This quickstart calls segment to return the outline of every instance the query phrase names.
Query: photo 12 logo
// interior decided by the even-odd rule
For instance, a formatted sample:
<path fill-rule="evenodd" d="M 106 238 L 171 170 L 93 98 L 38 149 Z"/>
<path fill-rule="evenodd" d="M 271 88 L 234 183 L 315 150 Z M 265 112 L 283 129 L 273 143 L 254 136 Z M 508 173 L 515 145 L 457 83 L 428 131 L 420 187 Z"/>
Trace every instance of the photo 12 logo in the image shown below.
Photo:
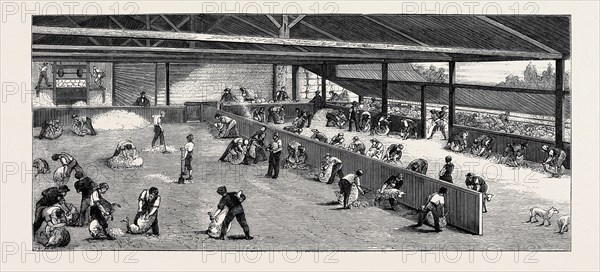
<path fill-rule="evenodd" d="M 1 18 L 2 23 L 15 22 L 26 23 L 30 23 L 31 16 L 36 15 L 109 15 L 133 15 L 138 13 L 139 9 L 139 5 L 135 2 L 96 2 L 92 1 L 86 2 L 53 2 L 45 2 L 29 1 L 17 2 L 7 1 L 1 3 Z"/>

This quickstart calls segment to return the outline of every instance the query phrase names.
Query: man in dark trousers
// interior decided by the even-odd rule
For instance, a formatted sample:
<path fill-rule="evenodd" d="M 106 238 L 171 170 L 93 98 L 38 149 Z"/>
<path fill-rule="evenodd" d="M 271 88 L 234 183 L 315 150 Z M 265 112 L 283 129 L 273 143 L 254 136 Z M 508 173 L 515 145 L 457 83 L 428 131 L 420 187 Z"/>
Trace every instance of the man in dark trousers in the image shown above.
<path fill-rule="evenodd" d="M 283 148 L 282 142 L 279 138 L 277 131 L 273 135 L 273 140 L 269 146 L 268 151 L 270 152 L 269 161 L 268 171 L 265 177 L 269 177 L 276 180 L 279 174 L 280 160 L 281 152 Z"/>
<path fill-rule="evenodd" d="M 107 219 L 110 215 L 110 211 L 107 211 L 101 202 L 103 198 L 102 194 L 106 193 L 110 186 L 106 183 L 100 183 L 97 189 L 92 192 L 91 198 L 91 202 L 90 215 L 93 222 L 94 218 L 102 228 L 102 233 L 106 236 L 108 240 L 114 240 L 115 238 L 110 235 L 108 231 L 108 224 Z"/>
<path fill-rule="evenodd" d="M 452 162 L 452 157 L 450 156 L 446 156 L 445 159 L 445 163 L 446 163 L 440 171 L 439 174 L 439 179 L 450 183 L 453 183 L 452 172 L 453 174 L 454 166 Z"/>
<path fill-rule="evenodd" d="M 42 212 L 46 208 L 54 205 L 61 202 L 70 190 L 67 185 L 63 185 L 59 187 L 52 187 L 45 190 L 41 193 L 42 196 L 43 197 L 36 202 L 34 214 L 35 216 L 33 227 L 34 235 L 44 222 L 45 220 Z M 61 205 L 64 211 L 69 210 L 63 205 Z"/>
<path fill-rule="evenodd" d="M 154 129 L 154 135 L 151 146 L 154 147 L 157 140 L 160 140 L 160 145 L 164 145 L 164 130 L 162 126 L 163 119 L 165 116 L 165 112 L 161 111 L 159 115 L 153 115 Z"/>
<path fill-rule="evenodd" d="M 359 121 L 358 114 L 358 110 L 357 105 L 358 107 L 358 102 L 354 101 L 353 100 L 352 105 L 349 110 L 348 118 L 349 124 L 349 132 L 352 132 L 352 126 L 354 123 L 355 130 L 358 131 L 359 131 L 359 127 L 358 125 Z"/>
<path fill-rule="evenodd" d="M 383 194 L 385 189 L 393 189 L 400 190 L 402 187 L 404 182 L 403 179 L 403 175 L 400 173 L 396 173 L 388 178 L 383 184 L 383 185 L 380 190 L 380 193 Z M 392 209 L 397 205 L 397 199 L 393 197 L 388 199 L 389 202 Z"/>
<path fill-rule="evenodd" d="M 560 178 L 564 170 L 562 169 L 564 161 L 567 155 L 564 151 L 557 148 L 551 147 L 547 145 L 543 145 L 541 148 L 543 152 L 547 153 L 547 157 L 542 164 L 552 166 L 555 170 L 551 172 L 553 177 Z M 544 169 L 548 169 L 546 166 Z"/>
<path fill-rule="evenodd" d="M 308 128 L 310 128 L 311 122 L 313 117 L 313 113 L 310 112 L 305 110 L 302 110 L 298 108 L 295 109 L 295 111 L 298 119 L 302 118 L 305 121 L 301 123 L 299 127 L 301 128 L 305 126 Z"/>
<path fill-rule="evenodd" d="M 81 167 L 71 154 L 63 152 L 61 153 L 53 154 L 51 157 L 53 161 L 58 161 L 60 162 L 62 166 L 67 166 L 65 173 L 67 180 L 67 182 L 73 170 L 77 173 L 82 173 L 85 177 L 85 173 Z"/>
<path fill-rule="evenodd" d="M 93 192 L 97 189 L 97 185 L 92 179 L 88 177 L 83 177 L 82 173 L 76 173 L 75 178 L 79 180 L 74 183 L 74 187 L 76 192 L 80 193 L 82 197 L 81 201 L 80 212 L 80 218 L 79 216 L 80 221 L 79 226 L 82 227 L 90 223 L 91 219 L 90 213 L 91 201 L 91 196 Z"/>
<path fill-rule="evenodd" d="M 92 135 L 92 136 L 97 134 L 93 126 L 92 119 L 89 117 L 85 116 L 81 116 L 74 114 L 76 115 L 72 115 L 73 123 L 77 124 L 81 129 L 82 131 L 85 127 L 86 128 L 90 131 L 90 135 Z"/>
<path fill-rule="evenodd" d="M 222 196 L 220 201 L 214 214 L 214 217 L 217 217 L 223 210 L 226 206 L 228 208 L 228 212 L 222 223 L 221 230 L 221 234 L 218 239 L 225 240 L 227 239 L 226 235 L 229 224 L 233 221 L 234 217 L 238 221 L 244 232 L 246 240 L 251 240 L 254 238 L 250 235 L 250 231 L 245 217 L 245 213 L 242 204 L 246 197 L 242 193 L 238 199 L 237 192 L 227 192 L 226 186 L 222 186 L 218 188 L 217 193 Z"/>
<path fill-rule="evenodd" d="M 51 66 L 47 63 L 43 63 L 40 67 L 39 71 L 38 82 L 35 88 L 37 92 L 35 93 L 39 95 L 39 90 L 41 87 L 42 81 L 44 80 L 46 84 L 47 87 L 51 87 L 51 83 L 50 85 L 47 75 L 47 72 L 50 67 Z"/>
<path fill-rule="evenodd" d="M 135 101 L 134 106 L 145 107 L 151 106 L 150 105 L 150 101 L 146 96 L 146 94 L 143 90 L 140 94 L 140 97 Z"/>
<path fill-rule="evenodd" d="M 465 182 L 466 187 L 472 190 L 479 192 L 483 194 L 482 205 L 483 209 L 483 213 L 487 213 L 486 200 L 487 193 L 488 189 L 488 186 L 486 182 L 482 177 L 474 175 L 471 173 L 467 173 L 466 177 Z"/>
<path fill-rule="evenodd" d="M 253 163 L 255 164 L 261 161 L 268 160 L 264 151 L 265 147 L 264 141 L 266 137 L 266 126 L 262 126 L 259 130 L 252 135 L 250 139 L 250 145 L 254 147 L 255 151 L 255 155 Z"/>
<path fill-rule="evenodd" d="M 140 194 L 138 198 L 138 210 L 135 218 L 133 222 L 137 224 L 139 218 L 141 217 L 145 219 L 151 219 L 153 223 L 151 224 L 152 235 L 159 236 L 158 214 L 158 210 L 160 205 L 161 199 L 158 188 L 152 186 L 151 188 L 143 190 Z"/>
<path fill-rule="evenodd" d="M 323 97 L 321 95 L 319 91 L 317 91 L 316 90 L 315 95 L 309 102 L 309 103 L 313 103 L 313 109 L 315 112 L 319 110 L 324 107 L 325 103 L 325 101 Z"/>
<path fill-rule="evenodd" d="M 434 227 L 436 232 L 441 232 L 439 224 L 439 218 L 445 214 L 444 208 L 445 204 L 445 195 L 447 194 L 447 190 L 445 187 L 441 187 L 438 192 L 431 195 L 427 197 L 427 203 L 420 208 L 422 208 L 418 223 L 412 226 L 414 228 L 422 226 L 426 218 L 428 212 L 432 213 L 434 220 Z"/>
<path fill-rule="evenodd" d="M 327 163 L 332 165 L 332 170 L 331 175 L 327 183 L 328 184 L 332 184 L 334 181 L 336 174 L 341 180 L 344 176 L 343 171 L 343 162 L 339 159 L 336 157 L 332 156 L 328 153 L 324 156 Z"/>

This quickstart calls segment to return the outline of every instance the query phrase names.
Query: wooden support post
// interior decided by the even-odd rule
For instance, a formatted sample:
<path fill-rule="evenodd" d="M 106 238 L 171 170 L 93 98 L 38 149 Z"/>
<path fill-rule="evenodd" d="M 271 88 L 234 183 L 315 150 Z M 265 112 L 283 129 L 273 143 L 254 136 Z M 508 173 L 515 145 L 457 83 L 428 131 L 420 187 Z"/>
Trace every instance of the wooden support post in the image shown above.
<path fill-rule="evenodd" d="M 364 96 L 363 95 L 359 95 L 358 98 L 358 102 L 361 103 L 364 101 Z"/>
<path fill-rule="evenodd" d="M 276 100 L 277 90 L 277 65 L 275 64 L 273 64 L 273 81 L 272 96 L 272 100 L 274 101 Z"/>
<path fill-rule="evenodd" d="M 91 73 L 90 62 L 86 62 L 86 104 L 89 105 L 90 101 L 90 85 L 92 80 L 91 77 Z"/>
<path fill-rule="evenodd" d="M 299 66 L 297 65 L 292 65 L 292 100 L 295 101 L 298 99 L 299 85 L 298 76 Z"/>
<path fill-rule="evenodd" d="M 56 95 L 57 90 L 56 86 L 57 80 L 57 62 L 55 61 L 52 66 L 53 87 L 53 102 L 56 106 L 57 104 L 57 93 Z M 42 89 L 40 85 L 40 90 Z"/>
<path fill-rule="evenodd" d="M 327 80 L 327 65 L 328 64 L 324 63 L 322 65 L 321 85 L 321 94 L 323 98 L 324 101 L 328 101 L 326 100 L 327 90 L 326 86 Z"/>
<path fill-rule="evenodd" d="M 426 98 L 426 85 L 422 85 L 421 88 L 421 94 L 420 98 L 421 108 L 421 118 L 420 116 L 421 124 L 420 130 L 421 132 L 421 138 L 425 138 L 424 139 L 428 137 L 427 132 L 427 119 Z"/>
<path fill-rule="evenodd" d="M 565 65 L 563 59 L 558 59 L 555 63 L 556 68 L 555 73 L 555 143 L 556 147 L 562 150 L 564 147 L 563 139 L 564 129 L 563 102 L 564 104 L 564 71 Z"/>
<path fill-rule="evenodd" d="M 389 63 L 386 62 L 382 63 L 382 74 L 381 87 L 382 109 L 382 113 L 387 115 L 388 111 L 388 64 Z"/>
<path fill-rule="evenodd" d="M 169 63 L 165 63 L 165 85 L 166 95 L 165 93 L 166 101 L 166 105 L 169 106 L 170 104 L 170 70 L 169 72 L 170 67 Z"/>
<path fill-rule="evenodd" d="M 157 106 L 158 96 L 158 63 L 155 63 L 155 71 L 154 73 L 155 77 L 154 84 L 155 90 L 154 95 L 154 105 Z"/>
<path fill-rule="evenodd" d="M 456 78 L 455 63 L 456 62 L 453 61 L 449 62 L 449 102 L 448 125 L 448 133 L 447 138 L 449 142 L 453 133 L 453 129 L 455 117 L 455 80 Z"/>
<path fill-rule="evenodd" d="M 190 32 L 195 33 L 196 33 L 195 25 L 196 23 L 195 16 L 197 15 L 190 14 L 190 23 L 189 21 L 190 27 Z M 189 43 L 189 47 L 191 48 L 195 48 L 196 47 L 196 43 L 197 42 L 193 41 Z"/>
<path fill-rule="evenodd" d="M 149 31 L 151 30 L 151 28 L 150 15 L 146 15 L 145 17 L 146 21 L 146 30 Z M 146 39 L 146 46 L 149 47 L 151 46 L 151 41 L 150 39 Z"/>
<path fill-rule="evenodd" d="M 115 79 L 115 62 L 112 62 L 111 68 L 112 82 L 112 95 L 111 93 L 112 106 L 115 106 L 116 104 L 116 96 Z"/>

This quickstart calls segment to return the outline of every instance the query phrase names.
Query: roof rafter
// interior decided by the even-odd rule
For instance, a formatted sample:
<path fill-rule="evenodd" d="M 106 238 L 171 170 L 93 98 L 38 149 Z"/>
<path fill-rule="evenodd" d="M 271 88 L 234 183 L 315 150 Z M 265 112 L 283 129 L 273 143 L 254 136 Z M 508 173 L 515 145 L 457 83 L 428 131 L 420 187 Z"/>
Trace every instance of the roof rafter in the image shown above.
<path fill-rule="evenodd" d="M 532 44 L 541 49 L 550 53 L 559 53 L 559 52 L 534 39 L 511 28 L 505 25 L 486 16 L 475 16 L 478 18 L 496 27 L 514 35 Z"/>
<path fill-rule="evenodd" d="M 132 30 L 118 30 L 83 28 L 55 27 L 32 26 L 32 33 L 39 34 L 69 36 L 79 36 L 125 38 L 161 39 L 172 40 L 216 42 L 227 42 L 257 44 L 268 44 L 290 46 L 302 46 L 359 49 L 371 49 L 391 51 L 404 51 L 430 53 L 444 53 L 503 57 L 507 60 L 514 58 L 547 59 L 558 59 L 562 58 L 562 54 L 543 52 L 537 52 L 467 48 L 455 47 L 424 46 L 393 44 L 354 42 L 322 40 L 314 40 L 283 38 L 248 36 L 236 36 L 201 33 L 167 32 Z"/>

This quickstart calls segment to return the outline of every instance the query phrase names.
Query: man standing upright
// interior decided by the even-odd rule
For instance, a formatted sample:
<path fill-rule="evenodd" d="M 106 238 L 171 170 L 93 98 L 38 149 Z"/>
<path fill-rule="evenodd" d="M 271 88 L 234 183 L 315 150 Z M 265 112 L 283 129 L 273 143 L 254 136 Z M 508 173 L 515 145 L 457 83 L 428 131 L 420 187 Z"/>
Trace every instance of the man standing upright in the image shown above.
<path fill-rule="evenodd" d="M 438 192 L 430 195 L 427 199 L 427 203 L 420 208 L 422 208 L 418 223 L 411 227 L 418 227 L 422 226 L 425 220 L 428 213 L 431 212 L 433 216 L 434 222 L 434 227 L 436 232 L 441 232 L 439 222 L 439 218 L 445 215 L 445 207 L 444 209 L 445 201 L 445 195 L 447 194 L 447 190 L 445 187 L 441 187 Z"/>
<path fill-rule="evenodd" d="M 453 183 L 452 172 L 453 174 L 454 167 L 451 156 L 446 156 L 445 159 L 445 164 L 439 173 L 439 179 L 450 183 Z"/>
<path fill-rule="evenodd" d="M 324 107 L 325 101 L 323 97 L 321 95 L 319 91 L 317 91 L 316 90 L 315 95 L 309 102 L 309 103 L 313 103 L 313 107 L 314 113 Z"/>
<path fill-rule="evenodd" d="M 74 187 L 76 192 L 80 193 L 82 197 L 81 201 L 80 212 L 80 218 L 79 216 L 80 221 L 79 226 L 82 227 L 90 223 L 91 219 L 90 213 L 91 201 L 91 196 L 93 192 L 97 189 L 97 185 L 92 179 L 88 177 L 83 177 L 82 173 L 76 173 L 75 178 L 79 180 L 74 183 Z"/>
<path fill-rule="evenodd" d="M 357 105 L 358 107 L 358 102 L 354 101 L 353 100 L 352 105 L 349 110 L 348 118 L 349 124 L 349 132 L 352 132 L 352 124 L 354 124 L 356 131 L 359 131 L 358 121 L 358 110 Z"/>
<path fill-rule="evenodd" d="M 269 177 L 276 180 L 279 174 L 280 161 L 280 157 L 283 146 L 282 142 L 279 138 L 277 131 L 273 135 L 273 140 L 267 149 L 270 153 L 269 158 L 269 162 L 268 171 L 265 177 Z"/>
<path fill-rule="evenodd" d="M 441 132 L 444 139 L 445 141 L 447 138 L 446 134 L 447 124 L 447 107 L 443 106 L 440 111 L 432 110 L 430 111 L 431 115 L 431 121 L 430 128 L 428 134 L 428 140 L 432 138 L 436 131 L 440 131 Z"/>
<path fill-rule="evenodd" d="M 160 114 L 156 115 L 153 115 L 154 129 L 154 135 L 151 146 L 154 147 L 157 140 L 160 140 L 160 145 L 164 145 L 164 130 L 162 126 L 163 119 L 165 116 L 165 112 L 160 110 Z"/>
<path fill-rule="evenodd" d="M 48 63 L 44 63 L 40 66 L 39 71 L 38 82 L 36 87 L 35 88 L 38 92 L 39 95 L 39 90 L 41 87 L 42 82 L 44 79 L 47 87 L 51 87 L 51 83 L 50 85 L 47 75 L 47 72 L 49 68 L 50 65 Z"/>
<path fill-rule="evenodd" d="M 135 101 L 134 106 L 145 107 L 151 106 L 150 105 L 150 101 L 146 96 L 146 94 L 143 90 L 140 94 L 140 97 Z"/>
<path fill-rule="evenodd" d="M 188 173 L 188 177 L 185 179 L 190 180 L 192 180 L 192 167 L 191 162 L 193 158 L 192 156 L 195 145 L 193 141 L 195 137 L 191 134 L 190 134 L 186 137 L 187 141 L 183 148 L 184 153 L 182 158 L 180 159 L 184 161 L 184 165 L 185 169 Z"/>

